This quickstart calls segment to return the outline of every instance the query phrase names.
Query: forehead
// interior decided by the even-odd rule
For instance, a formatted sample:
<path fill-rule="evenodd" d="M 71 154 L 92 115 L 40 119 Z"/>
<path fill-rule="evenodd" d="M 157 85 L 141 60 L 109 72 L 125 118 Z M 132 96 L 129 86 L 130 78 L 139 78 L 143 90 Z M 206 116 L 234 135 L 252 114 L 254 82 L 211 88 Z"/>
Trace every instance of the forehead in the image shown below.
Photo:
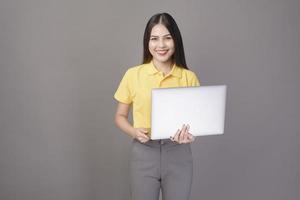
<path fill-rule="evenodd" d="M 162 24 L 157 24 L 152 28 L 151 33 L 151 35 L 159 36 L 163 35 L 170 34 L 170 33 L 166 27 Z"/>

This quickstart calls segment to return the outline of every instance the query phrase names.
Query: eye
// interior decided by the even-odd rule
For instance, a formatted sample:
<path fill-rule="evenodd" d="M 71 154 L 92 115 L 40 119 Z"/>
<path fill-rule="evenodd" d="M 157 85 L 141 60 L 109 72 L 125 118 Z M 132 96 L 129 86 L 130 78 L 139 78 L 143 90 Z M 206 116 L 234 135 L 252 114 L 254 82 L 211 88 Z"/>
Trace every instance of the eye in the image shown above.
<path fill-rule="evenodd" d="M 150 40 L 154 41 L 158 39 L 156 38 L 152 37 L 154 38 L 150 38 Z"/>
<path fill-rule="evenodd" d="M 172 38 L 173 37 L 169 36 L 165 38 L 168 40 L 171 40 Z"/>

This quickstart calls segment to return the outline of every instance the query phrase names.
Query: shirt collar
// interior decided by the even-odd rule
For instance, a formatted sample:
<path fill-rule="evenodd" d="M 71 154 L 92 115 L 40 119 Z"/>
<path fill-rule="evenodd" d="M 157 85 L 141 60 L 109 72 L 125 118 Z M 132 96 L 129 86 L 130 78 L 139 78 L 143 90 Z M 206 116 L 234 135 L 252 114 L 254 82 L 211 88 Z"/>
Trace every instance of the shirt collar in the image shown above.
<path fill-rule="evenodd" d="M 169 74 L 176 77 L 181 78 L 182 74 L 182 70 L 181 67 L 180 67 L 175 64 L 174 64 L 172 68 L 170 73 Z M 159 72 L 155 67 L 152 60 L 151 60 L 147 67 L 148 69 L 147 68 L 148 75 L 155 75 L 156 73 L 160 73 Z"/>

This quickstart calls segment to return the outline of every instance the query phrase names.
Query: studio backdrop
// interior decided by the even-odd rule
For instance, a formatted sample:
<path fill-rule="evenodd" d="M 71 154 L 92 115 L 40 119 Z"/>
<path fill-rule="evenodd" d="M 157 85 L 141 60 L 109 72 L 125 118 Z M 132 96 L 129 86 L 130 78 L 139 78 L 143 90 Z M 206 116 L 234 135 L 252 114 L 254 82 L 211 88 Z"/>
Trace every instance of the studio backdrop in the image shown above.
<path fill-rule="evenodd" d="M 146 23 L 151 16 L 159 12 L 168 12 L 175 18 L 182 33 L 188 67 L 198 75 L 202 85 L 226 84 L 228 88 L 225 131 L 224 135 L 198 137 L 192 146 L 194 161 L 194 178 L 191 200 L 300 200 L 300 134 L 300 96 L 299 92 L 300 34 L 300 0 L 255 0 L 251 1 L 237 0 L 166 0 L 138 1 L 90 0 L 86 1 L 68 0 L 1 0 L 0 5 L 0 200 L 130 200 L 128 163 L 131 139 L 114 126 L 114 118 L 117 102 L 112 98 L 125 70 L 142 62 L 142 46 L 143 34 Z"/>

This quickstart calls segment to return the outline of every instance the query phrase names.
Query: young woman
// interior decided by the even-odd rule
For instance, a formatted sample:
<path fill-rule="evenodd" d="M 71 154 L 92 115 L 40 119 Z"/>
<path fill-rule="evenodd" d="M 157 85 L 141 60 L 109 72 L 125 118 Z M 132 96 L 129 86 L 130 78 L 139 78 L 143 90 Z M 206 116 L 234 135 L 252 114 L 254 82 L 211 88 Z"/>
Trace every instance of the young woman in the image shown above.
<path fill-rule="evenodd" d="M 175 20 L 167 13 L 160 13 L 151 17 L 146 26 L 144 34 L 144 52 L 142 64 L 128 69 L 123 77 L 117 90 L 114 96 L 118 103 L 117 110 L 115 116 L 115 123 L 121 130 L 133 138 L 130 163 L 131 193 L 133 200 L 158 200 L 160 189 L 164 200 L 189 200 L 190 192 L 192 181 L 193 163 L 190 143 L 194 141 L 194 137 L 189 131 L 189 125 L 182 125 L 171 139 L 159 140 L 150 140 L 151 129 L 150 125 L 151 107 L 151 90 L 155 88 L 178 87 L 199 86 L 199 81 L 196 75 L 187 68 L 181 35 Z M 128 114 L 131 104 L 133 107 L 133 127 L 128 120 Z"/>

